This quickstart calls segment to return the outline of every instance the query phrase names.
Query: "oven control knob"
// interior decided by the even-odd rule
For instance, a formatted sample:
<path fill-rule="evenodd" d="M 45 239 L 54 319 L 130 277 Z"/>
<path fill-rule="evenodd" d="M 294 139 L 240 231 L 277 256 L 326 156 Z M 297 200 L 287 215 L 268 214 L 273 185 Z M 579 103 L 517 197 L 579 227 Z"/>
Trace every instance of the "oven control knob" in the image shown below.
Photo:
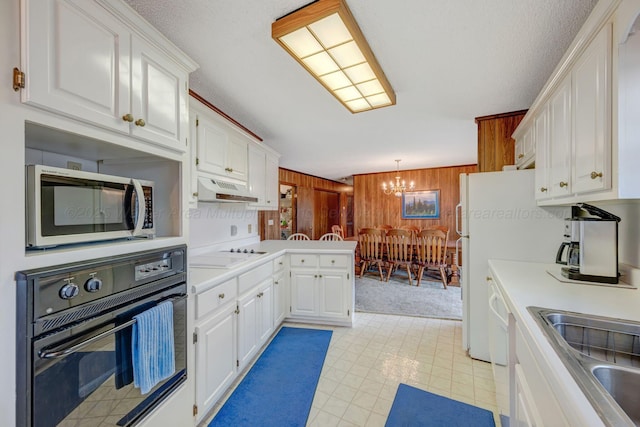
<path fill-rule="evenodd" d="M 84 286 L 85 290 L 92 293 L 100 290 L 102 286 L 102 280 L 98 279 L 99 278 L 92 277 L 85 282 Z"/>
<path fill-rule="evenodd" d="M 59 292 L 59 296 L 63 299 L 71 299 L 77 296 L 79 292 L 79 287 L 75 284 L 71 282 L 68 282 L 61 288 Z"/>

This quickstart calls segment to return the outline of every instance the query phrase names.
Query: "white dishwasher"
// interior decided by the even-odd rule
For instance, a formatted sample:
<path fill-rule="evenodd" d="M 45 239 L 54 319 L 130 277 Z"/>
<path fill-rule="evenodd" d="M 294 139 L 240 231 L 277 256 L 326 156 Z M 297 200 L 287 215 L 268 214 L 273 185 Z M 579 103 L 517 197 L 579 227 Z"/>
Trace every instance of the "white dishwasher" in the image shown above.
<path fill-rule="evenodd" d="M 489 306 L 490 310 L 489 323 L 489 333 L 490 355 L 496 392 L 496 401 L 502 423 L 505 425 L 505 416 L 508 421 L 509 413 L 509 386 L 508 327 L 509 311 L 503 298 L 497 286 L 491 277 L 487 277 L 489 289 Z"/>

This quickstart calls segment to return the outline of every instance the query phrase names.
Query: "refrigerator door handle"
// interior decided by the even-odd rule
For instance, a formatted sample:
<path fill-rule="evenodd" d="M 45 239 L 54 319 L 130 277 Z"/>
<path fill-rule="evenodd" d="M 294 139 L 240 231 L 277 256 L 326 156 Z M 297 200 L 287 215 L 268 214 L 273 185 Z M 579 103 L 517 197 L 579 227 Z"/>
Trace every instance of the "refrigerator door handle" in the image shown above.
<path fill-rule="evenodd" d="M 461 267 L 459 263 L 459 259 L 458 254 L 460 253 L 459 251 L 460 243 L 463 237 L 459 237 L 455 242 L 455 255 L 454 260 L 455 264 L 459 271 L 461 268 Z"/>
<path fill-rule="evenodd" d="M 461 228 L 462 228 L 460 220 L 461 219 L 461 215 L 459 215 L 459 212 L 462 212 L 462 203 L 458 203 L 455 208 L 455 216 L 456 230 L 457 234 L 461 235 L 462 237 L 462 232 Z"/>

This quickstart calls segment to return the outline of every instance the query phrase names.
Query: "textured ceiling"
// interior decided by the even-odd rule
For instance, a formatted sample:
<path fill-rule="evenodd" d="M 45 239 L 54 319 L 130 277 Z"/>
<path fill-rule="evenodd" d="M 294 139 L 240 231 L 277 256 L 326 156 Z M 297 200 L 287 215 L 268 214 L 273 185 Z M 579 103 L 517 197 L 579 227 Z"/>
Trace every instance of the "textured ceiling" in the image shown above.
<path fill-rule="evenodd" d="M 334 180 L 355 174 L 395 170 L 395 159 L 402 159 L 401 170 L 477 163 L 475 117 L 529 108 L 597 0 L 346 0 L 396 93 L 398 105 L 353 115 L 339 103 L 271 38 L 271 25 L 274 20 L 306 4 L 308 0 L 126 0 L 130 5 L 201 66 L 189 79 L 192 89 L 264 139 L 265 143 L 281 153 L 280 166 Z"/>

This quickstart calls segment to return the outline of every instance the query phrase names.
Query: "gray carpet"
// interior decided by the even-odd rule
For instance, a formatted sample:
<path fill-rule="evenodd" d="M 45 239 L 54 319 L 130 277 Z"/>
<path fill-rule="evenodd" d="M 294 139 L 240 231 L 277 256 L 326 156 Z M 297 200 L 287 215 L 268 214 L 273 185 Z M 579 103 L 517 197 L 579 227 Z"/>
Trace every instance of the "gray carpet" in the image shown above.
<path fill-rule="evenodd" d="M 395 272 L 388 282 L 381 282 L 378 275 L 371 270 L 361 279 L 356 276 L 355 285 L 355 312 L 363 312 L 402 315 L 448 319 L 462 320 L 462 312 L 461 287 L 448 286 L 445 290 L 442 283 L 424 275 L 419 288 L 415 286 L 416 280 L 413 285 L 409 287 L 406 272 Z"/>

